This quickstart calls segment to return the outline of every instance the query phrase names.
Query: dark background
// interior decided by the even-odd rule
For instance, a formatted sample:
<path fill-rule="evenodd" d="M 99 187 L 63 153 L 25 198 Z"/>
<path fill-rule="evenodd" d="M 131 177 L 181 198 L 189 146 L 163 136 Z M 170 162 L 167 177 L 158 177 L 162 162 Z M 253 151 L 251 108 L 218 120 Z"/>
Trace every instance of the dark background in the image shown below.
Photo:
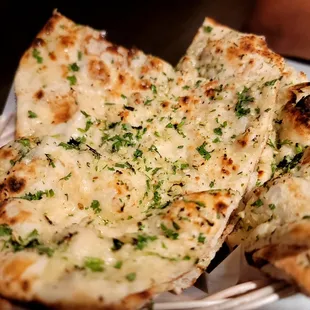
<path fill-rule="evenodd" d="M 206 15 L 215 18 L 219 21 L 237 29 L 241 28 L 245 19 L 250 11 L 253 1 L 247 0 L 189 0 L 185 1 L 167 0 L 155 0 L 151 1 L 145 0 L 120 1 L 110 0 L 95 1 L 85 0 L 66 1 L 4 0 L 0 0 L 0 109 L 0 113 L 5 102 L 20 58 L 31 42 L 52 14 L 53 9 L 58 8 L 59 12 L 78 23 L 88 25 L 97 29 L 106 30 L 110 41 L 129 47 L 135 46 L 147 53 L 156 55 L 175 65 L 185 51 Z"/>

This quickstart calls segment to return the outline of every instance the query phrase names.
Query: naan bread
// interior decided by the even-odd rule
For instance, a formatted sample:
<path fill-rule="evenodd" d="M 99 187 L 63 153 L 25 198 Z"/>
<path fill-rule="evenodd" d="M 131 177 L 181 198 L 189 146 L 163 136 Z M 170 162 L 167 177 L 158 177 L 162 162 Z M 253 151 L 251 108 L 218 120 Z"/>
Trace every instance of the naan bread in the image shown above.
<path fill-rule="evenodd" d="M 278 136 L 279 141 L 286 141 L 284 146 L 276 142 L 274 177 L 263 185 L 255 189 L 248 200 L 245 210 L 240 213 L 241 219 L 237 226 L 237 230 L 229 238 L 231 245 L 243 244 L 250 262 L 273 277 L 287 280 L 298 284 L 305 293 L 310 294 L 309 270 L 309 260 L 310 246 L 309 242 L 310 222 L 310 209 L 309 205 L 310 195 L 310 152 L 309 148 L 310 142 L 309 131 L 310 117 L 310 82 L 291 86 L 289 99 L 280 113 Z"/>
<path fill-rule="evenodd" d="M 286 103 L 292 99 L 292 86 L 298 84 L 308 82 L 306 75 L 302 72 L 300 72 L 285 64 L 281 77 L 279 91 L 277 95 L 276 106 L 274 112 L 273 121 L 270 127 L 268 140 L 260 159 L 255 172 L 252 175 L 251 180 L 248 186 L 248 191 L 253 190 L 257 186 L 261 185 L 271 179 L 274 174 L 276 165 L 287 155 L 292 155 L 291 148 L 292 150 L 292 141 L 284 137 L 282 132 L 282 110 Z M 272 81 L 270 87 L 274 81 Z"/>
<path fill-rule="evenodd" d="M 223 235 L 232 212 L 238 205 L 265 144 L 273 113 L 283 62 L 280 57 L 269 51 L 263 39 L 250 35 L 241 34 L 206 19 L 185 56 L 176 70 L 158 58 L 116 46 L 106 41 L 99 32 L 84 26 L 77 25 L 56 12 L 23 57 L 16 78 L 16 90 L 18 105 L 17 132 L 18 140 L 0 150 L 1 168 L 0 182 L 1 224 L 0 236 L 3 247 L 0 253 L 0 293 L 6 297 L 27 301 L 37 301 L 49 305 L 84 309 L 88 308 L 131 309 L 140 307 L 156 294 L 168 290 L 179 292 L 192 284 L 209 263 L 223 241 Z M 267 85 L 275 80 L 272 88 Z"/>

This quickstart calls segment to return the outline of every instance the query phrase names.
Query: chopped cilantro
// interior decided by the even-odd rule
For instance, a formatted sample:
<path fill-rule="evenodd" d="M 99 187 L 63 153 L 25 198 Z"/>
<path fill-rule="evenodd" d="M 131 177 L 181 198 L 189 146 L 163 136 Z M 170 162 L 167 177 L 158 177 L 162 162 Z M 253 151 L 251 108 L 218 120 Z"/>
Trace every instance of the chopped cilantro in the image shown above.
<path fill-rule="evenodd" d="M 218 143 L 222 141 L 219 139 L 221 138 L 217 137 L 211 142 L 216 143 Z"/>
<path fill-rule="evenodd" d="M 133 282 L 136 278 L 136 274 L 137 273 L 133 272 L 131 273 L 130 273 L 126 275 L 126 279 L 130 282 Z"/>
<path fill-rule="evenodd" d="M 190 88 L 190 86 L 186 85 L 181 88 L 185 90 L 191 89 Z"/>
<path fill-rule="evenodd" d="M 93 124 L 93 123 L 89 118 L 86 122 L 86 124 L 84 129 L 82 128 L 78 128 L 79 131 L 84 133 L 88 131 Z"/>
<path fill-rule="evenodd" d="M 250 88 L 244 87 L 244 89 L 240 92 L 237 93 L 238 100 L 236 105 L 235 108 L 235 112 L 237 117 L 240 118 L 250 113 L 250 108 L 245 108 L 245 104 L 246 105 L 249 103 L 254 101 L 254 98 L 248 95 L 249 89 Z"/>
<path fill-rule="evenodd" d="M 211 158 L 211 154 L 205 149 L 206 144 L 207 146 L 206 142 L 203 142 L 203 144 L 196 148 L 196 149 L 201 156 L 206 160 L 209 160 Z"/>
<path fill-rule="evenodd" d="M 78 51 L 78 60 L 80 61 L 82 58 L 82 52 L 80 51 Z"/>
<path fill-rule="evenodd" d="M 78 63 L 73 63 L 68 66 L 71 71 L 75 72 L 79 71 L 80 68 L 79 67 L 77 64 Z"/>
<path fill-rule="evenodd" d="M 38 117 L 36 113 L 30 110 L 28 110 L 28 118 L 37 118 Z"/>
<path fill-rule="evenodd" d="M 260 114 L 260 108 L 258 106 L 256 109 L 255 107 L 255 112 L 258 114 Z"/>
<path fill-rule="evenodd" d="M 105 269 L 103 269 L 104 261 L 102 259 L 93 257 L 87 257 L 84 262 L 84 266 L 94 272 L 101 272 Z"/>
<path fill-rule="evenodd" d="M 209 33 L 214 29 L 210 26 L 204 26 L 203 29 L 205 33 Z"/>
<path fill-rule="evenodd" d="M 30 147 L 30 140 L 25 138 L 22 138 L 16 141 L 18 142 L 24 146 L 25 147 Z"/>
<path fill-rule="evenodd" d="M 274 85 L 278 79 L 273 79 L 275 80 L 271 80 L 264 83 L 264 86 L 274 86 Z"/>
<path fill-rule="evenodd" d="M 281 141 L 280 139 L 277 143 L 277 147 L 280 148 L 281 148 L 282 145 L 292 145 L 293 143 L 291 140 L 287 139 Z"/>
<path fill-rule="evenodd" d="M 175 222 L 173 221 L 172 223 L 175 230 L 180 230 L 180 226 Z"/>
<path fill-rule="evenodd" d="M 157 94 L 157 89 L 155 85 L 153 84 L 152 83 L 151 87 L 150 87 L 153 93 L 153 94 Z"/>
<path fill-rule="evenodd" d="M 86 118 L 89 117 L 91 116 L 86 112 L 82 110 L 80 111 Z"/>
<path fill-rule="evenodd" d="M 36 49 L 33 49 L 32 54 L 32 56 L 38 61 L 36 62 L 40 64 L 43 63 L 43 59 L 40 54 L 40 51 Z"/>
<path fill-rule="evenodd" d="M 180 145 L 176 148 L 181 149 L 185 147 L 182 145 Z"/>
<path fill-rule="evenodd" d="M 147 99 L 144 103 L 145 106 L 150 106 L 150 105 L 153 100 L 154 99 Z"/>
<path fill-rule="evenodd" d="M 271 209 L 269 210 L 274 210 L 276 208 L 275 204 L 270 204 L 267 206 Z"/>
<path fill-rule="evenodd" d="M 52 257 L 53 253 L 54 255 L 54 250 L 46 246 L 42 245 L 38 245 L 37 247 L 36 245 L 37 252 L 38 250 L 39 255 L 45 254 L 49 257 Z"/>
<path fill-rule="evenodd" d="M 298 143 L 296 143 L 295 146 L 295 150 L 296 154 L 298 154 L 303 152 L 303 147 Z"/>
<path fill-rule="evenodd" d="M 141 150 L 137 149 L 136 149 L 133 155 L 134 155 L 135 160 L 136 159 L 140 157 L 142 157 L 143 153 Z"/>
<path fill-rule="evenodd" d="M 215 184 L 215 181 L 211 181 L 209 185 L 210 188 L 213 188 Z"/>
<path fill-rule="evenodd" d="M 188 255 L 185 255 L 183 258 L 183 260 L 190 260 L 192 258 Z"/>
<path fill-rule="evenodd" d="M 29 201 L 36 200 L 40 200 L 42 199 L 44 195 L 49 198 L 54 196 L 54 191 L 51 189 L 49 190 L 42 191 L 40 190 L 33 194 L 29 192 L 29 193 L 24 195 L 24 196 L 17 197 L 15 198 L 24 199 Z"/>
<path fill-rule="evenodd" d="M 12 229 L 6 224 L 0 224 L 0 237 L 5 236 L 10 236 L 12 233 Z"/>
<path fill-rule="evenodd" d="M 198 80 L 197 82 L 196 80 L 195 87 L 196 88 L 198 88 L 202 82 L 202 80 Z"/>
<path fill-rule="evenodd" d="M 198 242 L 201 243 L 205 243 L 205 240 L 206 238 L 201 232 L 198 237 Z"/>
<path fill-rule="evenodd" d="M 100 204 L 98 200 L 93 200 L 90 206 L 90 208 L 91 208 L 93 209 L 95 214 L 96 214 L 100 213 L 102 209 L 100 208 Z"/>
<path fill-rule="evenodd" d="M 71 172 L 62 178 L 59 180 L 70 180 L 68 179 L 72 176 Z"/>
<path fill-rule="evenodd" d="M 135 248 L 139 250 L 140 250 L 144 249 L 147 245 L 149 241 L 153 241 L 157 239 L 157 237 L 155 236 L 142 235 L 138 235 L 135 243 L 136 247 Z"/>
<path fill-rule="evenodd" d="M 221 136 L 222 136 L 223 132 L 222 134 L 222 130 L 221 127 L 217 127 L 219 128 L 214 128 L 213 132 L 218 135 Z"/>
<path fill-rule="evenodd" d="M 127 99 L 127 97 L 123 94 L 121 94 L 121 98 L 123 99 Z"/>
<path fill-rule="evenodd" d="M 173 124 L 172 123 L 168 123 L 166 126 L 166 128 L 174 128 Z"/>
<path fill-rule="evenodd" d="M 121 261 L 117 261 L 114 265 L 113 267 L 116 269 L 121 269 L 123 262 Z"/>
<path fill-rule="evenodd" d="M 77 80 L 75 75 L 71 75 L 73 76 L 67 76 L 67 80 L 69 81 L 71 86 L 76 84 Z"/>
<path fill-rule="evenodd" d="M 274 149 L 276 149 L 276 144 L 275 146 L 274 142 L 272 142 L 270 138 L 269 138 L 267 142 L 267 145 L 273 148 Z"/>
<path fill-rule="evenodd" d="M 50 154 L 45 154 L 46 157 L 50 167 L 51 165 L 54 169 L 55 167 L 55 165 L 53 160 Z"/>
<path fill-rule="evenodd" d="M 260 199 L 257 200 L 251 204 L 251 206 L 260 207 L 263 205 L 263 201 Z"/>
<path fill-rule="evenodd" d="M 163 232 L 166 237 L 171 239 L 173 240 L 177 240 L 179 235 L 178 233 L 172 230 L 167 228 L 162 222 L 160 226 Z"/>

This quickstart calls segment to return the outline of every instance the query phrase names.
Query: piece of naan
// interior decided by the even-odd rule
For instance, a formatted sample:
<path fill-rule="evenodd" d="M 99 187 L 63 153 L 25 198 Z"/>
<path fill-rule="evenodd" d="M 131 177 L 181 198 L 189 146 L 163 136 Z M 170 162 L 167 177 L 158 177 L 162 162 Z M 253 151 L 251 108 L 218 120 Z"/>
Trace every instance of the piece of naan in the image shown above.
<path fill-rule="evenodd" d="M 277 135 L 279 143 L 275 142 L 273 147 L 275 151 L 273 178 L 253 191 L 249 196 L 245 210 L 240 213 L 241 218 L 236 230 L 229 238 L 231 245 L 243 244 L 248 258 L 251 263 L 273 277 L 287 280 L 297 284 L 305 293 L 310 294 L 309 270 L 309 260 L 310 246 L 309 242 L 310 222 L 310 208 L 309 204 L 310 196 L 310 152 L 309 148 L 310 142 L 310 82 L 295 85 L 290 88 L 288 100 L 279 114 Z"/>
<path fill-rule="evenodd" d="M 0 238 L 2 245 L 0 256 L 0 292 L 3 296 L 25 301 L 38 301 L 47 305 L 85 309 L 138 309 L 156 294 L 168 290 L 179 292 L 192 284 L 208 265 L 222 243 L 228 221 L 232 212 L 238 205 L 265 145 L 278 89 L 283 60 L 269 50 L 261 38 L 236 32 L 206 19 L 177 70 L 158 58 L 116 46 L 105 40 L 99 32 L 72 22 L 56 12 L 23 57 L 16 78 L 16 91 L 18 107 L 17 128 L 17 140 L 0 150 L 1 169 L 0 180 Z"/>

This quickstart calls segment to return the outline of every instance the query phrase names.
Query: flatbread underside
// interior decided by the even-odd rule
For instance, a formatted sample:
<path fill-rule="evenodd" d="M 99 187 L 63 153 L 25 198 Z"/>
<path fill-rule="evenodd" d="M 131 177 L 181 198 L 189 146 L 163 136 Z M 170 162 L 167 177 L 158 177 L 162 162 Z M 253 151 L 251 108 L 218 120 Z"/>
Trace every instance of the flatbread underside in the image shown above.
<path fill-rule="evenodd" d="M 111 44 L 98 31 L 76 24 L 56 12 L 22 58 L 15 80 L 15 88 L 17 99 L 17 142 L 0 149 L 1 169 L 0 201 L 2 208 L 0 218 L 3 249 L 0 253 L 0 293 L 7 297 L 27 301 L 36 301 L 57 307 L 127 309 L 139 308 L 157 294 L 167 290 L 179 291 L 192 284 L 206 267 L 223 241 L 223 233 L 231 214 L 239 203 L 264 147 L 271 122 L 283 64 L 282 58 L 270 51 L 262 38 L 237 32 L 206 19 L 185 56 L 175 70 L 161 59 Z"/>

